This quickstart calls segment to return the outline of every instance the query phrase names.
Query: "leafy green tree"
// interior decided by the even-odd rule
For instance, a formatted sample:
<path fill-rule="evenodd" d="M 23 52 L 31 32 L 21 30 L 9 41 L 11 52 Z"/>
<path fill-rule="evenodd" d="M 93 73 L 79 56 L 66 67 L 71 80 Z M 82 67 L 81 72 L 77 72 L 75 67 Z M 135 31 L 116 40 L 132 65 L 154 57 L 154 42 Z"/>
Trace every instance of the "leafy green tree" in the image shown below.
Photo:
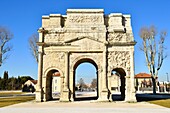
<path fill-rule="evenodd" d="M 7 80 L 8 80 L 8 71 L 5 71 L 4 74 L 4 79 Z"/>

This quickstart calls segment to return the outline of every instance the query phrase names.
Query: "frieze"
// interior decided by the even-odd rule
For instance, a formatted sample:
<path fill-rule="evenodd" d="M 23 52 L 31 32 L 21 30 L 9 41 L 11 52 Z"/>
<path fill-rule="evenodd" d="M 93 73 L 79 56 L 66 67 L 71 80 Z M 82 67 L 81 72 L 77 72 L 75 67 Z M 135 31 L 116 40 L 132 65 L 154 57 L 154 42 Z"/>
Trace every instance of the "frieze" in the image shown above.
<path fill-rule="evenodd" d="M 60 41 L 64 41 L 64 34 L 62 33 L 59 33 L 55 34 L 46 34 L 45 37 L 45 41 L 48 42 L 53 42 Z"/>
<path fill-rule="evenodd" d="M 47 30 L 46 33 L 47 34 L 51 34 L 62 33 L 66 32 L 66 29 L 62 28 L 57 28 L 53 29 L 45 29 Z"/>
<path fill-rule="evenodd" d="M 109 33 L 108 35 L 108 39 L 106 39 L 110 42 L 128 42 L 132 41 L 130 34 L 124 33 Z"/>
<path fill-rule="evenodd" d="M 70 23 L 101 23 L 102 21 L 102 16 L 90 15 L 70 15 L 69 18 L 68 17 Z"/>

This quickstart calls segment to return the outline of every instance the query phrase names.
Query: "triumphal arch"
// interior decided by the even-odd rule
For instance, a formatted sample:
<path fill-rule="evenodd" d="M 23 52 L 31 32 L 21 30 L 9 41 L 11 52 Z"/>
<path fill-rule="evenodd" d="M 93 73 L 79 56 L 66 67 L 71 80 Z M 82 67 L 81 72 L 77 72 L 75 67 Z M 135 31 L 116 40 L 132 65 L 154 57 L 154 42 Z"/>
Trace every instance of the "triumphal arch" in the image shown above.
<path fill-rule="evenodd" d="M 111 85 L 112 83 L 111 76 L 113 76 L 112 71 L 119 73 L 120 80 L 121 82 L 120 86 L 120 90 L 121 94 L 125 101 L 136 101 L 134 85 L 134 47 L 135 43 L 132 31 L 131 23 L 131 19 L 130 15 L 124 15 L 120 13 L 112 13 L 108 15 L 104 15 L 104 9 L 68 9 L 66 15 L 56 14 L 51 14 L 47 16 L 42 16 L 42 27 L 38 30 L 39 34 L 39 42 L 37 43 L 39 47 L 38 79 L 38 82 L 36 92 L 36 101 L 47 101 L 52 99 L 52 88 L 51 90 L 52 82 L 52 77 L 56 72 L 60 74 L 60 101 L 74 101 L 75 95 L 75 70 L 79 64 L 84 62 L 88 62 L 92 64 L 96 67 L 97 72 L 98 94 L 98 101 L 108 101 L 111 97 L 111 90 L 114 90 Z"/>

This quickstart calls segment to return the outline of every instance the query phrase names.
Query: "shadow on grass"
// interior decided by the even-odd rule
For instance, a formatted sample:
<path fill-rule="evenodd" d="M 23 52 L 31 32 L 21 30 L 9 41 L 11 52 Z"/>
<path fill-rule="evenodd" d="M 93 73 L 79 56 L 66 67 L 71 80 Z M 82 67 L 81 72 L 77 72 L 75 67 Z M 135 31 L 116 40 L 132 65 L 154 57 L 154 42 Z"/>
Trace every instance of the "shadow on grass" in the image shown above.
<path fill-rule="evenodd" d="M 159 100 L 166 99 L 170 99 L 170 94 L 162 94 L 158 93 L 154 95 L 155 94 L 149 93 L 146 93 L 142 94 L 136 94 L 137 103 L 138 102 L 146 101 Z"/>

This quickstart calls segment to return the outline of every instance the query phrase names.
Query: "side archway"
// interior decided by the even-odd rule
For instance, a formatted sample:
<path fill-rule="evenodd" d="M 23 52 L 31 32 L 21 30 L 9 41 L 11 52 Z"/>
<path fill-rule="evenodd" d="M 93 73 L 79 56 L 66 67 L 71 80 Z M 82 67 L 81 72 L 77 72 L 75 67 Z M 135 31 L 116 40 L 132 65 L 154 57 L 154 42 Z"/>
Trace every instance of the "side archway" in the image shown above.
<path fill-rule="evenodd" d="M 115 68 L 111 71 L 110 82 L 110 87 L 111 99 L 114 101 L 124 101 L 125 99 L 125 93 L 126 87 L 125 89 L 126 85 L 126 73 L 124 69 L 122 68 Z"/>
<path fill-rule="evenodd" d="M 43 90 L 44 90 L 44 100 L 47 101 L 51 100 L 56 99 L 58 100 L 60 97 L 60 96 L 62 81 L 61 79 L 62 75 L 61 71 L 60 71 L 56 68 L 50 68 L 52 69 L 48 69 L 45 73 L 45 77 L 44 77 L 46 80 L 46 84 Z"/>

